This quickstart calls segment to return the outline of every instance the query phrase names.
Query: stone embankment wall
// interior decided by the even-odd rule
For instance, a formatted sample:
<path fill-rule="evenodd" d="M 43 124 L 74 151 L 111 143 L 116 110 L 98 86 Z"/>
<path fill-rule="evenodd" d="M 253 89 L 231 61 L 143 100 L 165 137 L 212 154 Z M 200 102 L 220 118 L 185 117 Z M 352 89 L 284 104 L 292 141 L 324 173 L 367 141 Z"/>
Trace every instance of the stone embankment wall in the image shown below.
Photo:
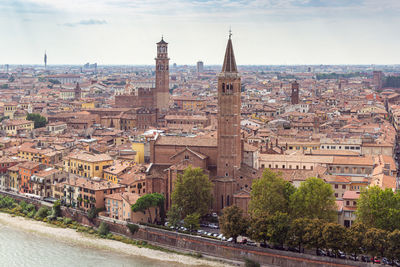
<path fill-rule="evenodd" d="M 234 260 L 242 261 L 246 257 L 262 264 L 289 267 L 321 267 L 334 266 L 338 267 L 353 266 L 373 266 L 375 265 L 365 263 L 311 255 L 254 247 L 230 243 L 203 237 L 179 233 L 146 226 L 141 226 L 138 232 L 133 235 L 130 232 L 125 223 L 110 219 L 100 218 L 88 219 L 85 213 L 78 210 L 62 207 L 62 212 L 63 216 L 71 218 L 82 224 L 95 227 L 98 227 L 102 221 L 108 224 L 110 231 L 132 238 L 144 240 L 155 245 L 172 247 L 178 250 L 188 250 L 196 253 Z M 37 206 L 44 205 L 41 201 L 26 198 L 22 196 L 16 196 L 12 194 L 6 194 L 18 200 L 24 200 Z"/>

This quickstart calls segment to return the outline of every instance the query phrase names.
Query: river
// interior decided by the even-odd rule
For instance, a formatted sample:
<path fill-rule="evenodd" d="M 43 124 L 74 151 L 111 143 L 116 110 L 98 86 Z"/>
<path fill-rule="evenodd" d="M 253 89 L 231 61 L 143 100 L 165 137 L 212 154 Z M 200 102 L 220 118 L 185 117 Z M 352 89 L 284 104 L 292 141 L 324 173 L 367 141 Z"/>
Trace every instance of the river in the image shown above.
<path fill-rule="evenodd" d="M 182 264 L 152 260 L 143 257 L 124 255 L 126 254 L 89 247 L 83 245 L 61 240 L 55 240 L 50 237 L 42 235 L 38 233 L 22 230 L 6 225 L 0 223 L 0 266 L 9 267 L 26 267 L 30 266 L 49 267 L 63 267 L 86 266 L 101 267 L 110 266 L 115 267 L 120 266 L 151 267 L 182 266 L 186 266 Z"/>

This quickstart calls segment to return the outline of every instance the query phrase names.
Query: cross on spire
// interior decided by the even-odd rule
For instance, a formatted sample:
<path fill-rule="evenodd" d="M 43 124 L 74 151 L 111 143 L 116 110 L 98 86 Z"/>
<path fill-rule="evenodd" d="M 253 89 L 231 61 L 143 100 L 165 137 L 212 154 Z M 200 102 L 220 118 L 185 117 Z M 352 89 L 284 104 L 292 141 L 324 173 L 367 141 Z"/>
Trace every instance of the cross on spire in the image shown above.
<path fill-rule="evenodd" d="M 231 39 L 232 34 L 231 27 L 229 30 L 229 39 Z"/>

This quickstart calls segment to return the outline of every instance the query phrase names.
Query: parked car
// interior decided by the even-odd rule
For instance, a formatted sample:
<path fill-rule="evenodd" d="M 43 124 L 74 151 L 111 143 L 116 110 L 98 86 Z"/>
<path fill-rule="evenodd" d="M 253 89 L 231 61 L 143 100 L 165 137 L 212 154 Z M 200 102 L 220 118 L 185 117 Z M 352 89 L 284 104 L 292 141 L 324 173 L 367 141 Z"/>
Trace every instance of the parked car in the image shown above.
<path fill-rule="evenodd" d="M 219 226 L 213 223 L 212 223 L 207 226 L 210 228 L 215 229 L 219 229 Z"/>
<path fill-rule="evenodd" d="M 326 251 L 322 249 L 318 249 L 317 251 L 317 255 L 320 256 L 327 256 L 327 252 Z"/>
<path fill-rule="evenodd" d="M 217 218 L 218 218 L 218 217 L 217 213 L 213 212 L 212 215 L 212 217 Z"/>
<path fill-rule="evenodd" d="M 328 250 L 327 252 L 327 256 L 331 257 L 332 258 L 336 258 L 337 255 L 331 250 Z"/>
<path fill-rule="evenodd" d="M 234 242 L 234 238 L 231 237 L 227 239 L 227 242 Z"/>
<path fill-rule="evenodd" d="M 219 234 L 215 233 L 211 236 L 216 237 L 218 237 L 218 235 Z"/>
<path fill-rule="evenodd" d="M 198 234 L 202 234 L 204 231 L 200 229 L 198 230 L 197 231 Z"/>
<path fill-rule="evenodd" d="M 267 248 L 272 248 L 266 243 L 260 243 L 260 247 Z"/>
<path fill-rule="evenodd" d="M 276 244 L 271 247 L 274 249 L 281 250 L 285 250 L 283 246 L 278 244 Z"/>
<path fill-rule="evenodd" d="M 256 247 L 257 246 L 256 242 L 249 240 L 251 241 L 247 241 L 246 245 Z"/>
<path fill-rule="evenodd" d="M 337 254 L 337 257 L 342 259 L 346 259 L 346 254 L 342 251 L 339 250 Z"/>
<path fill-rule="evenodd" d="M 212 233 L 207 233 L 207 236 L 212 236 Z"/>
<path fill-rule="evenodd" d="M 300 253 L 300 250 L 296 247 L 288 247 L 287 249 L 288 251 Z"/>
<path fill-rule="evenodd" d="M 361 258 L 362 261 L 365 262 L 371 262 L 370 258 L 367 256 L 362 255 Z"/>
<path fill-rule="evenodd" d="M 222 239 L 223 235 L 224 234 L 220 234 L 216 237 L 219 239 Z"/>
<path fill-rule="evenodd" d="M 358 261 L 358 257 L 354 254 L 351 254 L 349 257 L 349 259 L 354 261 Z"/>
<path fill-rule="evenodd" d="M 393 263 L 394 266 L 399 267 L 400 267 L 400 260 L 394 260 Z"/>
<path fill-rule="evenodd" d="M 371 257 L 371 262 L 380 264 L 382 262 L 377 258 L 379 257 L 374 256 L 376 257 Z"/>
<path fill-rule="evenodd" d="M 382 263 L 386 265 L 393 265 L 393 261 L 385 257 L 382 258 Z"/>

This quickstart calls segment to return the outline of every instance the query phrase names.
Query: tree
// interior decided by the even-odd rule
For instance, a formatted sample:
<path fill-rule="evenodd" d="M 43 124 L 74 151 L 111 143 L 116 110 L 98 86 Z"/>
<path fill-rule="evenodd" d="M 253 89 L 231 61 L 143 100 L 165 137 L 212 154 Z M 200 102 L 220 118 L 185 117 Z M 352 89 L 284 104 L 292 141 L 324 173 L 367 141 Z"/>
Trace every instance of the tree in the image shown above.
<path fill-rule="evenodd" d="M 132 211 L 135 212 L 140 212 L 138 211 L 145 213 L 145 211 L 147 211 L 149 215 L 150 221 L 152 224 L 153 222 L 150 209 L 152 207 L 158 207 L 162 204 L 163 205 L 165 199 L 163 195 L 158 193 L 151 193 L 153 194 L 148 194 L 144 195 L 137 200 L 136 203 L 131 206 Z"/>
<path fill-rule="evenodd" d="M 334 194 L 332 187 L 321 179 L 311 177 L 313 178 L 308 178 L 305 182 L 301 183 L 300 187 L 294 193 L 291 197 L 290 201 L 292 214 L 294 218 L 308 218 L 312 219 L 316 218 L 328 221 L 335 221 L 336 211 L 337 207 L 336 206 Z"/>
<path fill-rule="evenodd" d="M 388 234 L 387 238 L 388 246 L 387 253 L 387 257 L 393 260 L 394 259 L 400 259 L 400 230 L 397 229 L 392 232 Z"/>
<path fill-rule="evenodd" d="M 296 219 L 291 222 L 290 229 L 288 233 L 287 243 L 288 245 L 293 247 L 297 247 L 300 252 L 301 252 L 304 245 L 305 245 L 306 241 L 305 237 L 307 233 L 306 228 L 310 225 L 311 221 L 310 219 L 304 218 L 299 218 L 297 219 Z"/>
<path fill-rule="evenodd" d="M 47 119 L 39 114 L 35 113 L 29 113 L 27 116 L 27 120 L 34 121 L 34 129 L 44 127 L 47 123 Z"/>
<path fill-rule="evenodd" d="M 227 207 L 222 210 L 222 216 L 220 216 L 219 220 L 219 224 L 221 229 L 221 233 L 226 236 L 234 238 L 236 244 L 237 238 L 240 234 L 241 235 L 245 234 L 248 228 L 248 221 L 243 215 L 243 210 L 238 207 L 234 205 Z"/>
<path fill-rule="evenodd" d="M 193 231 L 199 229 L 200 225 L 199 222 L 200 218 L 200 214 L 198 213 L 194 213 L 186 216 L 184 220 L 184 227 L 185 227 L 190 230 L 188 231 Z"/>
<path fill-rule="evenodd" d="M 323 237 L 326 248 L 331 249 L 336 255 L 338 252 L 338 250 L 342 249 L 345 245 L 346 229 L 345 227 L 339 224 L 335 223 L 326 223 L 323 227 L 322 235 Z"/>
<path fill-rule="evenodd" d="M 369 228 L 373 227 L 389 231 L 392 231 L 396 229 L 400 229 L 400 194 L 395 194 L 391 189 L 387 189 L 383 190 L 377 186 L 373 186 L 361 192 L 360 198 L 357 203 L 357 209 L 356 213 L 358 221 L 363 223 Z"/>
<path fill-rule="evenodd" d="M 178 226 L 180 221 L 182 217 L 182 213 L 181 208 L 180 208 L 176 205 L 172 205 L 170 209 L 167 214 L 168 220 L 169 225 L 175 227 L 177 227 Z"/>
<path fill-rule="evenodd" d="M 109 232 L 109 228 L 108 224 L 103 221 L 100 224 L 100 225 L 98 229 L 98 234 L 101 236 L 106 236 Z"/>
<path fill-rule="evenodd" d="M 354 223 L 351 227 L 347 229 L 346 240 L 346 244 L 345 248 L 346 252 L 351 253 L 357 255 L 363 252 L 362 248 L 364 244 L 364 239 L 367 229 L 365 225 L 361 223 Z"/>
<path fill-rule="evenodd" d="M 282 212 L 289 213 L 289 203 L 290 197 L 295 191 L 294 186 L 290 183 L 284 180 L 280 175 L 275 173 L 268 169 L 265 169 L 261 178 L 253 181 L 251 193 L 251 198 L 249 206 L 249 210 L 252 217 L 256 216 L 259 213 L 266 213 L 272 215 L 279 211 Z"/>
<path fill-rule="evenodd" d="M 384 230 L 375 228 L 371 228 L 369 229 L 368 229 L 365 235 L 364 242 L 364 246 L 369 254 L 373 256 L 379 256 L 383 257 L 388 247 L 387 236 L 388 238 L 388 232 Z"/>
<path fill-rule="evenodd" d="M 269 229 L 268 231 L 269 239 L 272 243 L 282 246 L 286 240 L 287 239 L 287 235 L 290 227 L 290 218 L 288 214 L 283 212 L 278 211 L 270 218 Z"/>
<path fill-rule="evenodd" d="M 172 194 L 172 202 L 178 206 L 182 209 L 182 216 L 185 217 L 190 214 L 199 213 L 201 217 L 208 213 L 212 200 L 212 196 L 211 192 L 213 185 L 210 181 L 208 176 L 204 174 L 202 168 L 197 168 L 187 167 L 184 172 L 183 175 L 179 174 L 174 185 L 174 190 Z"/>
<path fill-rule="evenodd" d="M 252 216 L 250 220 L 250 225 L 248 229 L 247 233 L 250 238 L 255 241 L 262 242 L 265 244 L 269 239 L 269 233 L 268 233 L 270 225 L 270 221 L 269 214 L 265 213 L 258 213 L 258 215 L 256 216 Z"/>
<path fill-rule="evenodd" d="M 308 222 L 310 223 L 305 226 L 305 229 L 306 233 L 304 236 L 305 246 L 309 248 L 314 248 L 317 250 L 316 251 L 321 248 L 325 247 L 325 241 L 324 241 L 322 232 L 324 227 L 324 223 L 322 220 L 318 219 L 313 219 Z"/>
<path fill-rule="evenodd" d="M 50 216 L 54 219 L 61 216 L 61 204 L 60 200 L 58 200 L 54 202 L 52 208 L 52 212 Z"/>

